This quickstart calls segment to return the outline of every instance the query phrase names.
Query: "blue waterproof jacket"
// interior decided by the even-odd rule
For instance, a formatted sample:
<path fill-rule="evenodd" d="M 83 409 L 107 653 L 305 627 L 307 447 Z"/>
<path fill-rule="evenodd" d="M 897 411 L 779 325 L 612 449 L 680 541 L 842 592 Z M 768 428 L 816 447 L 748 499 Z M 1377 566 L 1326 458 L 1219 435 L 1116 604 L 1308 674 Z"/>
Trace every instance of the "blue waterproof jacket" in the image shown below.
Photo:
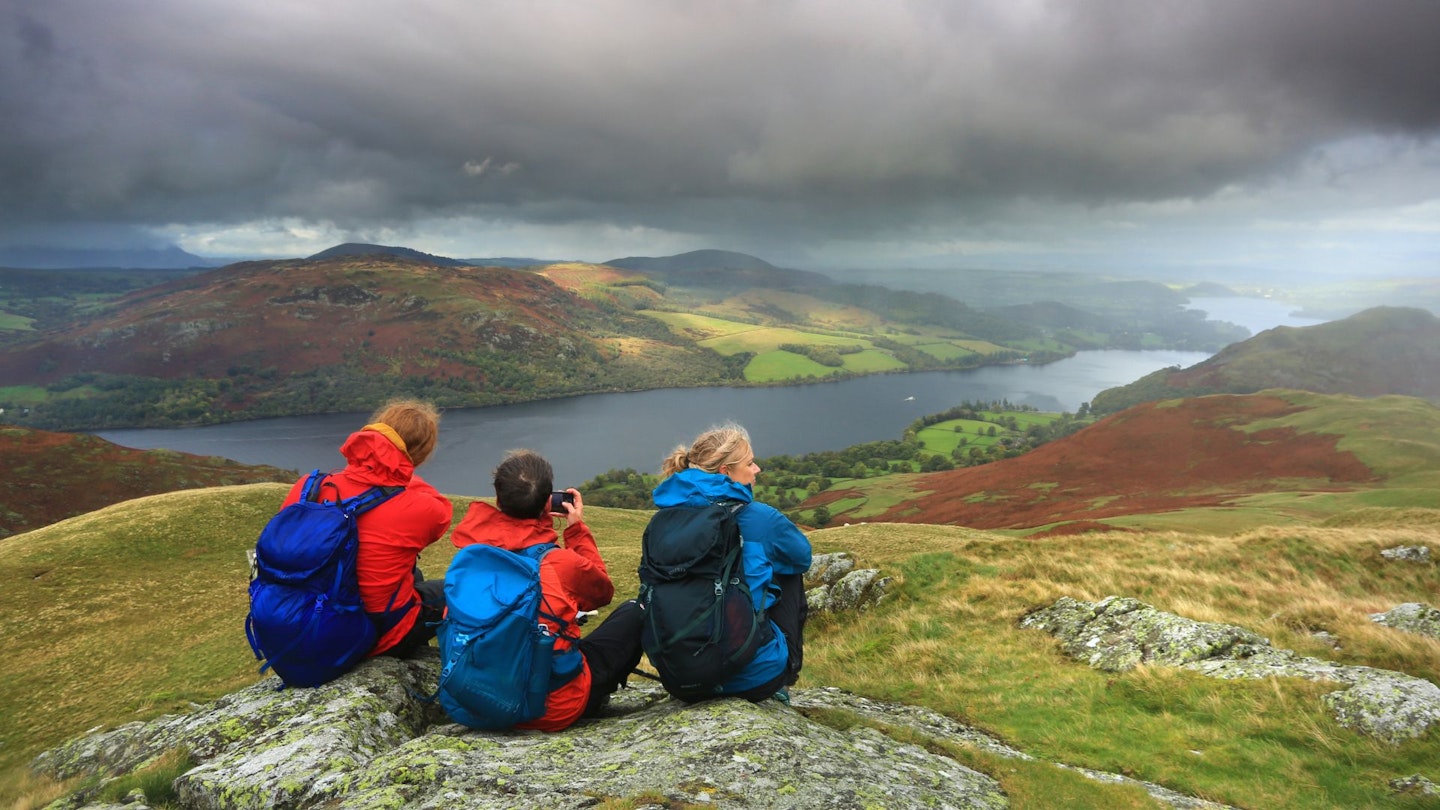
<path fill-rule="evenodd" d="M 720 500 L 740 501 L 749 505 L 738 512 L 738 521 L 743 544 L 743 560 L 745 575 L 758 609 L 767 610 L 777 601 L 779 589 L 774 583 L 775 576 L 805 573 L 810 568 L 812 551 L 808 540 L 795 524 L 772 506 L 754 501 L 751 486 L 737 483 L 726 475 L 690 468 L 665 478 L 653 491 L 654 504 L 660 508 L 683 505 L 699 506 Z M 787 662 L 788 646 L 782 632 L 772 623 L 775 638 L 759 651 L 749 665 L 722 687 L 722 693 L 736 693 L 757 687 L 780 676 Z"/>

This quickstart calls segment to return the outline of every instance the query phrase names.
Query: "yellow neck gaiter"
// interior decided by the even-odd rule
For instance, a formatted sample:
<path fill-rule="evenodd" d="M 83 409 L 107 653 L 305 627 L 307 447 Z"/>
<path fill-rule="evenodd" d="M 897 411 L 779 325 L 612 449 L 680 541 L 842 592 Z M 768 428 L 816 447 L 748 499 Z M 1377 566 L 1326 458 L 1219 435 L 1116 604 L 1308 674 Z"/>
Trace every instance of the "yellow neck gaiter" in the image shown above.
<path fill-rule="evenodd" d="M 408 454 L 408 449 L 405 442 L 395 430 L 387 424 L 381 423 L 375 423 L 364 426 L 363 430 L 369 430 L 381 433 L 393 443 L 398 449 Z"/>

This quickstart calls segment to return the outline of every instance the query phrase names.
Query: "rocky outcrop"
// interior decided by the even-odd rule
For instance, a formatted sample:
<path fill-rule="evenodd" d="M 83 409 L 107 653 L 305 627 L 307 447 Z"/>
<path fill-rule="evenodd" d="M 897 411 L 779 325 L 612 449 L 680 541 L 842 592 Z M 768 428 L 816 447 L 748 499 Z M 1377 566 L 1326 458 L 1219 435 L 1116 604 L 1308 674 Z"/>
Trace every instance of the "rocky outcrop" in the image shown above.
<path fill-rule="evenodd" d="M 1406 561 L 1420 563 L 1429 563 L 1431 559 L 1431 550 L 1426 546 L 1400 546 L 1382 550 L 1381 555 L 1389 560 Z"/>
<path fill-rule="evenodd" d="M 1396 629 L 1430 637 L 1436 639 L 1440 639 L 1440 610 L 1422 603 L 1404 603 L 1386 612 L 1370 615 L 1371 620 L 1379 624 Z"/>
<path fill-rule="evenodd" d="M 1238 626 L 1199 622 L 1164 612 L 1134 599 L 1112 596 L 1092 604 L 1064 596 L 1051 605 L 1021 618 L 1021 627 L 1042 629 L 1057 637 L 1066 653 L 1105 671 L 1125 671 L 1143 663 L 1177 666 L 1221 678 L 1295 677 L 1319 681 L 1334 681 L 1347 687 L 1322 697 L 1340 725 L 1395 745 L 1422 735 L 1440 722 L 1440 688 L 1428 681 L 1397 672 L 1360 666 L 1341 665 L 1272 647 L 1268 640 Z"/>
<path fill-rule="evenodd" d="M 804 715 L 774 700 L 756 704 L 731 699 L 687 706 L 650 689 L 626 690 L 616 697 L 605 718 L 581 723 L 562 733 L 481 732 L 454 725 L 417 695 L 434 685 L 436 663 L 375 658 L 338 680 L 319 688 L 276 690 L 276 679 L 265 680 L 187 715 L 163 717 L 87 737 L 39 756 L 35 768 L 56 778 L 87 773 L 124 775 L 170 750 L 185 749 L 198 764 L 174 783 L 180 804 L 186 808 L 343 807 L 582 808 L 605 798 L 663 797 L 667 801 L 749 808 L 839 808 L 883 805 L 998 809 L 1009 805 L 995 780 L 949 759 L 862 726 L 842 732 L 808 720 Z M 91 796 L 81 792 L 60 806 L 83 807 Z M 800 689 L 791 698 L 803 705 L 810 690 Z"/>
<path fill-rule="evenodd" d="M 1433 797 L 1440 797 L 1440 787 L 1430 780 L 1420 775 L 1416 774 L 1408 777 L 1393 779 L 1388 784 L 1396 794 L 1404 796 Z"/>
<path fill-rule="evenodd" d="M 876 569 L 856 569 L 854 560 L 845 552 L 814 555 L 811 566 L 804 577 L 809 611 L 815 613 L 853 611 L 864 611 L 882 602 L 893 589 L 894 583 L 892 577 L 884 576 Z"/>
<path fill-rule="evenodd" d="M 185 808 L 429 808 L 592 807 L 610 798 L 643 806 L 702 805 L 723 808 L 854 808 L 877 807 L 1003 808 L 1009 805 L 997 781 L 939 753 L 926 740 L 981 750 L 998 757 L 1029 760 L 1034 758 L 944 714 L 915 706 L 871 700 L 831 687 L 793 689 L 789 705 L 726 700 L 687 705 L 671 699 L 647 681 L 615 694 L 602 717 L 582 722 L 561 733 L 475 731 L 452 723 L 420 695 L 434 684 L 438 662 L 379 658 L 320 688 L 279 690 L 273 677 L 183 715 L 171 715 L 86 736 L 37 757 L 34 769 L 53 777 L 98 775 L 91 785 L 51 805 L 56 808 L 144 808 L 147 798 L 132 790 L 119 805 L 98 803 L 107 782 L 181 751 L 196 765 L 174 781 L 175 804 Z M 1094 780 L 1138 786 L 1163 804 L 1183 810 L 1234 810 L 1127 776 L 1054 763 Z"/>

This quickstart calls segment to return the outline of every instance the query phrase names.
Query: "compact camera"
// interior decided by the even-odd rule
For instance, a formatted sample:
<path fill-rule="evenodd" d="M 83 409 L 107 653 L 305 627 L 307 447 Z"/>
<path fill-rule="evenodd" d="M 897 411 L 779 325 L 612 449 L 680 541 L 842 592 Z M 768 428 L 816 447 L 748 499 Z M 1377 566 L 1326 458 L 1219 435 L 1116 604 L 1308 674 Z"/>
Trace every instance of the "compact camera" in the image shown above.
<path fill-rule="evenodd" d="M 574 504 L 574 495 L 568 492 L 557 492 L 551 492 L 550 501 L 550 513 L 567 514 L 564 504 L 569 503 Z"/>

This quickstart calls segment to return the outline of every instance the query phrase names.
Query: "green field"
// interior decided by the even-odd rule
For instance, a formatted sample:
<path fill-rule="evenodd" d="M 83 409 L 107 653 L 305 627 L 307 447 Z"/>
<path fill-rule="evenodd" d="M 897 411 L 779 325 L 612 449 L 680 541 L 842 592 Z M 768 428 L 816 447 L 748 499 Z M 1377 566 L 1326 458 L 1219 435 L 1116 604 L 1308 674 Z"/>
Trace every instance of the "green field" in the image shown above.
<path fill-rule="evenodd" d="M 27 317 L 7 312 L 0 311 L 0 330 L 25 331 L 29 331 L 33 330 L 34 319 Z"/>
<path fill-rule="evenodd" d="M 834 376 L 838 374 L 865 374 L 907 370 L 911 366 L 888 351 L 875 346 L 870 338 L 884 338 L 912 348 L 939 363 L 950 363 L 978 355 L 986 356 L 1011 349 L 986 341 L 963 338 L 933 330 L 902 332 L 886 329 L 873 333 L 858 331 L 811 331 L 790 326 L 771 326 L 725 319 L 709 314 L 645 310 L 644 314 L 662 321 L 675 333 L 726 356 L 744 353 L 755 355 L 744 371 L 747 382 L 768 383 Z M 861 352 L 841 355 L 843 366 L 828 366 L 779 348 L 791 344 L 819 347 L 844 348 L 863 347 Z"/>
<path fill-rule="evenodd" d="M 754 357 L 745 367 L 745 379 L 750 382 L 773 382 L 810 377 L 824 377 L 842 374 L 844 370 L 826 366 L 802 356 L 790 352 L 776 350 L 765 352 Z"/>

